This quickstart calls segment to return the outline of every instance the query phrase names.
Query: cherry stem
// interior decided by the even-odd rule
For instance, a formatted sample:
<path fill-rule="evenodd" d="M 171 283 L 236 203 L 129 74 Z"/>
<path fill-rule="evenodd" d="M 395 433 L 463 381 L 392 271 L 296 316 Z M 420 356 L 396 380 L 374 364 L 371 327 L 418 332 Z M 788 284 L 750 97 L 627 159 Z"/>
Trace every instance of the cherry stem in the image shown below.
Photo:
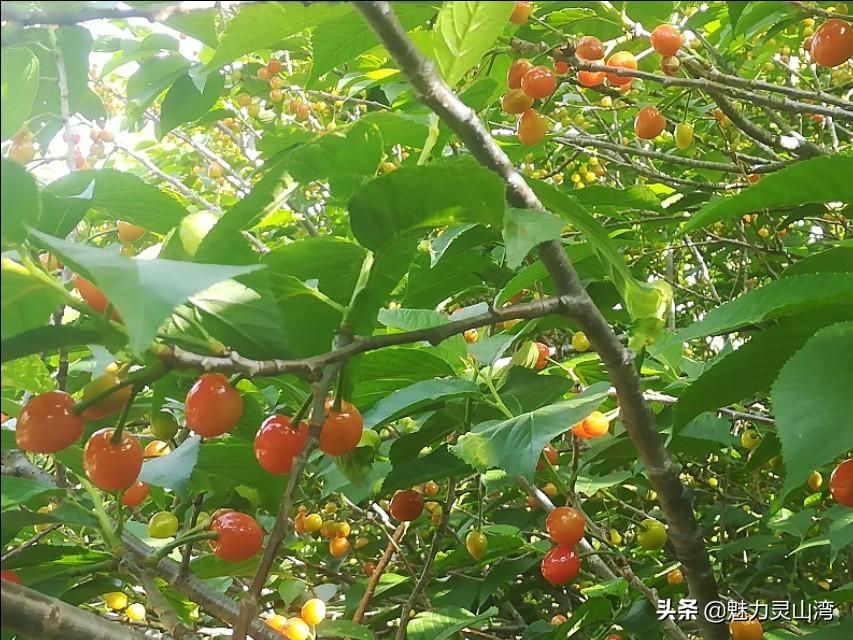
<path fill-rule="evenodd" d="M 345 372 L 345 366 L 341 366 L 338 371 L 338 377 L 334 402 L 332 407 L 334 411 L 340 412 L 344 394 Z"/>
<path fill-rule="evenodd" d="M 300 423 L 307 413 L 312 403 L 313 399 L 313 393 L 309 393 L 291 420 L 291 424 L 295 427 Z"/>
<path fill-rule="evenodd" d="M 134 386 L 128 399 L 122 410 L 111 438 L 111 444 L 118 445 L 121 441 L 124 426 L 126 422 L 135 398 L 140 387 Z"/>
<path fill-rule="evenodd" d="M 156 566 L 159 562 L 165 558 L 175 549 L 183 545 L 204 540 L 213 540 L 219 537 L 218 532 L 208 531 L 204 531 L 191 534 L 186 534 L 177 538 L 160 548 L 149 558 L 148 563 L 151 566 Z"/>

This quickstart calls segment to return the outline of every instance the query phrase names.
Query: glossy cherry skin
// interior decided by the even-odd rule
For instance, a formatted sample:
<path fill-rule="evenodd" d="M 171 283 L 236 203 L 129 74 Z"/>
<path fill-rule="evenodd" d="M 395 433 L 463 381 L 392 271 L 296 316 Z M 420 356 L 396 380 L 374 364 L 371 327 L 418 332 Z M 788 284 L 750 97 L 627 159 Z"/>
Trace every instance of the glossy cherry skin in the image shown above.
<path fill-rule="evenodd" d="M 238 391 L 232 386 L 224 375 L 217 373 L 208 373 L 201 376 L 195 383 L 187 395 L 185 407 L 185 415 L 187 426 L 197 434 L 207 437 L 214 437 L 226 433 L 238 423 L 242 415 L 243 407 L 243 401 Z"/>
<path fill-rule="evenodd" d="M 114 430 L 110 428 L 104 428 L 94 433 L 88 441 L 84 449 L 83 460 L 84 469 L 91 482 L 102 491 L 117 491 L 127 489 L 136 482 L 142 467 L 143 451 L 137 437 L 123 431 L 117 444 L 111 442 Z"/>
<path fill-rule="evenodd" d="M 729 624 L 730 631 L 732 635 L 732 640 L 762 640 L 764 637 L 762 625 L 758 619 L 753 620 L 733 621 Z"/>
<path fill-rule="evenodd" d="M 340 411 L 333 410 L 334 402 L 330 398 L 326 403 L 327 414 L 323 423 L 319 439 L 319 448 L 328 455 L 335 457 L 344 455 L 352 451 L 357 447 L 363 432 L 363 418 L 355 406 L 345 401 L 341 403 Z"/>
<path fill-rule="evenodd" d="M 546 580 L 553 585 L 563 585 L 575 579 L 580 571 L 580 561 L 578 556 L 573 547 L 564 547 L 558 546 L 550 550 L 543 558 L 541 565 L 541 573 Z"/>
<path fill-rule="evenodd" d="M 830 492 L 834 499 L 840 504 L 849 507 L 853 507 L 853 457 L 839 464 L 833 472 L 831 476 L 829 486 Z"/>
<path fill-rule="evenodd" d="M 302 450 L 308 434 L 308 426 L 302 421 L 295 429 L 289 417 L 280 415 L 274 415 L 266 419 L 262 424 L 255 438 L 254 445 L 254 453 L 261 467 L 269 473 L 277 475 L 283 475 L 290 472 L 294 460 Z"/>
<path fill-rule="evenodd" d="M 246 514 L 234 511 L 227 511 L 216 516 L 211 524 L 210 529 L 219 534 L 217 539 L 211 541 L 210 546 L 215 556 L 223 560 L 237 562 L 245 560 L 256 554 L 262 548 L 264 537 L 264 531 L 255 520 Z"/>
<path fill-rule="evenodd" d="M 572 507 L 558 507 L 548 514 L 546 521 L 546 528 L 552 540 L 561 546 L 574 546 L 583 538 L 585 529 L 586 520 L 582 513 Z"/>
<path fill-rule="evenodd" d="M 150 490 L 150 486 L 143 482 L 137 481 L 127 489 L 122 496 L 122 504 L 125 506 L 132 507 L 137 506 L 145 500 L 149 494 Z"/>
<path fill-rule="evenodd" d="M 575 52 L 578 57 L 584 60 L 593 61 L 597 61 L 603 59 L 605 54 L 605 49 L 600 39 L 594 36 L 583 36 L 578 41 Z"/>
<path fill-rule="evenodd" d="M 527 146 L 532 146 L 539 143 L 545 136 L 548 130 L 548 120 L 533 109 L 528 109 L 522 114 L 517 127 L 517 134 L 520 142 Z"/>
<path fill-rule="evenodd" d="M 73 412 L 74 400 L 69 394 L 59 391 L 50 391 L 36 396 L 29 401 L 19 415 L 15 432 L 17 445 L 21 450 L 39 453 L 53 453 L 68 447 L 81 437 L 85 424 L 84 419 Z"/>
<path fill-rule="evenodd" d="M 511 89 L 521 88 L 521 82 L 524 75 L 534 66 L 529 60 L 521 58 L 513 62 L 508 72 L 507 79 L 507 86 Z"/>
<path fill-rule="evenodd" d="M 600 85 L 604 81 L 606 73 L 602 72 L 593 72 L 582 70 L 578 72 L 577 79 L 580 84 L 585 87 L 595 87 Z"/>
<path fill-rule="evenodd" d="M 625 51 L 618 51 L 611 55 L 607 62 L 607 66 L 618 67 L 630 70 L 637 70 L 637 60 L 631 52 Z M 633 79 L 630 77 L 621 76 L 611 73 L 607 73 L 606 76 L 609 83 L 616 86 L 623 87 L 630 85 Z"/>
<path fill-rule="evenodd" d="M 675 56 L 682 44 L 683 39 L 681 33 L 674 26 L 667 24 L 661 24 L 652 31 L 650 38 L 651 43 L 656 52 L 664 56 Z"/>
<path fill-rule="evenodd" d="M 812 38 L 811 49 L 812 58 L 820 65 L 826 67 L 834 67 L 845 63 L 853 54 L 853 25 L 840 19 L 830 19 L 817 30 Z"/>
<path fill-rule="evenodd" d="M 662 114 L 654 107 L 645 107 L 636 115 L 634 126 L 635 134 L 642 139 L 653 139 L 662 133 L 666 126 L 666 121 Z"/>
<path fill-rule="evenodd" d="M 532 98 L 543 99 L 551 95 L 555 90 L 557 85 L 556 76 L 552 70 L 544 66 L 537 66 L 530 69 L 522 78 L 521 83 L 521 87 L 526 94 Z"/>
<path fill-rule="evenodd" d="M 424 510 L 424 503 L 422 495 L 418 492 L 414 490 L 403 490 L 395 493 L 390 504 L 390 512 L 393 517 L 400 521 L 412 521 L 418 518 Z"/>
<path fill-rule="evenodd" d="M 513 24 L 522 25 L 527 23 L 534 9 L 533 3 L 526 1 L 516 1 L 513 11 L 509 19 Z"/>

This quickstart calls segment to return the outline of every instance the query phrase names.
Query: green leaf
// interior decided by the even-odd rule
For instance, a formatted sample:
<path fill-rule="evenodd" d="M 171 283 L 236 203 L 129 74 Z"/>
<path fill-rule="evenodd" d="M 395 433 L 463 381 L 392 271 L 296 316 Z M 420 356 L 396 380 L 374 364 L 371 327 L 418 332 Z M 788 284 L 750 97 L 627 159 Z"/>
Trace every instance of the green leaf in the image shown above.
<path fill-rule="evenodd" d="M 538 245 L 545 242 L 559 239 L 560 235 L 565 224 L 562 219 L 547 212 L 528 209 L 506 208 L 503 235 L 506 251 L 506 258 L 507 266 L 511 269 L 517 269 L 522 263 L 529 252 Z"/>
<path fill-rule="evenodd" d="M 829 532 L 830 549 L 833 560 L 837 557 L 838 553 L 843 550 L 848 548 L 853 542 L 853 510 L 845 509 L 840 512 L 838 517 L 830 524 L 828 534 Z"/>
<path fill-rule="evenodd" d="M 592 185 L 580 190 L 575 190 L 571 196 L 581 204 L 589 208 L 604 207 L 612 207 L 620 213 L 628 209 L 635 209 L 645 211 L 664 211 L 658 198 L 652 190 L 645 186 L 637 185 L 623 189 L 614 188 L 601 185 Z"/>
<path fill-rule="evenodd" d="M 590 496 L 594 495 L 597 491 L 619 484 L 632 477 L 631 471 L 615 471 L 602 476 L 591 476 L 584 474 L 579 474 L 576 483 L 576 492 Z"/>
<path fill-rule="evenodd" d="M 143 464 L 139 479 L 149 484 L 170 489 L 179 494 L 185 495 L 188 484 L 198 459 L 201 438 L 197 436 L 190 436 L 173 451 L 164 456 L 146 460 Z"/>
<path fill-rule="evenodd" d="M 853 272 L 853 246 L 838 246 L 811 255 L 790 265 L 779 276 L 786 277 L 811 273 L 822 273 Z"/>
<path fill-rule="evenodd" d="M 152 58 L 142 63 L 139 68 L 127 81 L 126 87 L 128 100 L 134 103 L 139 110 L 147 109 L 157 97 L 184 74 L 189 66 L 189 62 L 181 55 L 177 53 L 169 53 L 163 56 Z"/>
<path fill-rule="evenodd" d="M 737 402 L 769 388 L 781 368 L 794 352 L 799 349 L 818 328 L 843 320 L 853 318 L 853 306 L 839 305 L 812 313 L 799 314 L 782 320 L 778 324 L 756 333 L 746 344 L 716 360 L 681 394 L 675 409 L 674 423 L 676 428 L 685 424 L 701 413 Z"/>
<path fill-rule="evenodd" d="M 331 347 L 334 336 L 340 325 L 343 318 L 342 307 L 319 291 L 293 276 L 277 273 L 269 273 L 270 286 L 280 313 L 285 343 L 289 352 L 297 357 L 306 357 L 328 351 Z"/>
<path fill-rule="evenodd" d="M 50 316 L 58 307 L 63 298 L 61 293 L 33 276 L 23 266 L 3 257 L 0 279 L 3 294 L 0 303 L 2 322 L 0 328 L 4 341 L 11 336 L 15 336 L 44 325 Z M 3 359 L 13 357 L 7 355 L 4 348 Z M 25 350 L 19 346 L 19 353 Z"/>
<path fill-rule="evenodd" d="M 375 428 L 405 416 L 409 416 L 419 413 L 436 404 L 458 399 L 477 396 L 481 392 L 476 384 L 467 380 L 456 378 L 421 381 L 392 393 L 375 404 L 363 414 L 365 427 L 370 428 Z"/>
<path fill-rule="evenodd" d="M 445 360 L 422 349 L 407 347 L 393 347 L 363 354 L 354 360 L 351 366 L 353 381 L 352 402 L 363 410 L 397 390 L 411 385 L 419 381 L 449 376 L 455 373 Z"/>
<path fill-rule="evenodd" d="M 46 325 L 27 330 L 2 340 L 2 355 L 0 361 L 7 362 L 35 353 L 54 350 L 64 347 L 68 347 L 100 343 L 103 339 L 100 332 L 89 327 L 74 325 Z M 3 324 L 7 322 L 5 308 L 3 309 Z M 5 275 L 4 277 L 4 295 L 6 295 Z"/>
<path fill-rule="evenodd" d="M 0 74 L 0 110 L 3 116 L 0 126 L 0 136 L 4 140 L 8 139 L 20 129 L 30 115 L 39 85 L 39 60 L 28 48 L 9 47 L 4 49 Z"/>
<path fill-rule="evenodd" d="M 255 458 L 251 440 L 242 441 L 232 438 L 226 441 L 219 440 L 206 442 L 199 448 L 198 457 L 191 479 L 191 489 L 216 487 L 217 491 L 221 491 L 221 483 L 214 483 L 219 479 L 226 479 L 228 487 L 246 486 L 256 490 L 261 494 L 265 505 L 269 507 L 277 505 L 287 480 L 286 476 L 272 476 L 262 469 Z M 254 424 L 254 429 L 259 428 L 260 419 Z"/>
<path fill-rule="evenodd" d="M 521 367 L 512 367 L 507 374 L 505 382 L 499 389 L 502 400 L 512 412 L 518 414 L 535 410 L 552 403 L 563 397 L 572 388 L 572 381 L 568 377 L 553 375 L 539 375 L 534 371 Z"/>
<path fill-rule="evenodd" d="M 556 213 L 564 218 L 574 227 L 580 231 L 593 247 L 610 273 L 613 280 L 626 302 L 633 317 L 637 319 L 651 316 L 645 306 L 644 299 L 650 292 L 635 280 L 615 243 L 601 224 L 574 198 L 552 186 L 540 181 L 531 181 L 531 186 L 545 208 Z"/>
<path fill-rule="evenodd" d="M 257 260 L 257 255 L 239 232 L 252 228 L 267 215 L 276 212 L 293 192 L 297 185 L 286 172 L 285 165 L 281 158 L 276 158 L 265 163 L 261 170 L 263 177 L 253 186 L 248 195 L 242 198 L 232 207 L 225 212 L 203 238 L 194 256 L 195 262 L 235 264 L 254 264 Z"/>
<path fill-rule="evenodd" d="M 130 348 L 139 355 L 148 348 L 158 329 L 177 307 L 193 295 L 221 281 L 256 270 L 259 266 L 202 265 L 168 260 L 147 260 L 126 258 L 111 251 L 68 242 L 34 231 L 35 237 L 62 258 L 63 262 L 84 275 L 101 289 L 120 315 L 128 331 Z"/>
<path fill-rule="evenodd" d="M 316 282 L 316 288 L 331 299 L 341 305 L 349 305 L 358 280 L 359 271 L 367 253 L 364 248 L 353 242 L 338 238 L 322 238 L 305 238 L 279 247 L 266 254 L 263 258 L 263 262 L 271 273 L 295 277 L 304 282 Z"/>
<path fill-rule="evenodd" d="M 0 483 L 0 508 L 5 509 L 25 503 L 34 497 L 50 491 L 56 491 L 56 487 L 43 484 L 31 479 L 9 476 L 4 478 L 2 483 Z"/>
<path fill-rule="evenodd" d="M 354 640 L 374 640 L 375 636 L 371 629 L 348 620 L 340 619 L 333 620 L 329 619 L 322 622 L 316 629 L 317 636 L 321 638 L 350 638 Z"/>
<path fill-rule="evenodd" d="M 423 230 L 465 222 L 475 222 L 497 226 L 502 224 L 504 205 L 504 190 L 502 181 L 495 173 L 478 165 L 471 159 L 465 158 L 426 166 L 404 167 L 370 182 L 353 196 L 349 205 L 352 231 L 361 245 L 375 251 L 404 235 L 408 235 L 417 230 Z M 418 198 L 412 198 L 412 194 L 418 194 Z"/>
<path fill-rule="evenodd" d="M 801 161 L 777 172 L 765 176 L 758 182 L 734 196 L 713 200 L 694 215 L 683 228 L 682 232 L 686 233 L 722 220 L 763 209 L 781 209 L 809 203 L 853 202 L 853 184 L 848 178 L 853 172 L 853 155 L 829 155 Z"/>
<path fill-rule="evenodd" d="M 353 9 L 344 4 L 314 4 L 310 6 L 299 3 L 259 3 L 241 7 L 236 17 L 229 21 L 219 45 L 207 66 L 208 69 L 215 69 L 245 54 L 255 52 L 261 49 L 275 49 L 287 38 L 302 31 L 347 13 Z"/>
<path fill-rule="evenodd" d="M 220 97 L 225 81 L 224 75 L 217 73 L 211 73 L 206 78 L 203 90 L 199 90 L 191 76 L 191 72 L 178 78 L 166 94 L 161 105 L 159 134 L 161 138 L 173 129 L 185 123 L 192 122 L 204 116 Z"/>
<path fill-rule="evenodd" d="M 787 473 L 782 493 L 787 493 L 804 482 L 812 472 L 853 449 L 853 429 L 843 428 L 849 421 L 849 393 L 853 386 L 853 321 L 831 325 L 817 332 L 783 367 L 771 391 L 771 399 L 775 414 L 777 430 Z"/>
<path fill-rule="evenodd" d="M 818 306 L 828 307 L 853 301 L 853 274 L 838 274 L 830 278 L 817 274 L 808 274 L 776 280 L 761 288 L 750 291 L 739 298 L 710 311 L 703 319 L 689 326 L 678 334 L 678 339 L 683 342 L 706 336 L 727 333 L 752 324 L 812 309 Z"/>
<path fill-rule="evenodd" d="M 652 1 L 648 2 L 625 2 L 624 5 L 627 15 L 633 20 L 640 23 L 650 31 L 660 24 L 668 22 L 672 14 L 675 3 L 670 1 Z"/>
<path fill-rule="evenodd" d="M 434 57 L 439 71 L 444 80 L 451 86 L 456 85 L 470 69 L 482 61 L 485 54 L 493 45 L 508 23 L 509 17 L 513 10 L 513 3 L 465 1 L 445 2 L 438 14 L 433 32 Z"/>
<path fill-rule="evenodd" d="M 155 233 L 165 233 L 178 224 L 183 217 L 187 215 L 187 211 L 176 199 L 132 174 L 109 169 L 77 171 L 46 186 L 44 193 L 60 198 L 82 198 L 84 202 L 88 200 L 89 207 L 99 210 L 109 216 L 141 226 Z M 39 230 L 49 234 L 66 235 L 79 221 L 85 212 L 84 208 L 76 219 L 49 219 L 46 212 L 38 226 Z M 86 194 L 94 182 L 93 188 L 87 198 L 80 194 Z"/>
<path fill-rule="evenodd" d="M 543 447 L 557 436 L 570 430 L 573 425 L 583 419 L 599 407 L 606 397 L 609 384 L 597 383 L 568 401 L 550 405 L 503 421 L 492 421 L 475 426 L 472 431 L 461 436 L 456 444 L 451 449 L 457 456 L 476 468 L 483 469 L 496 468 L 503 469 L 508 475 L 532 478 Z"/>
<path fill-rule="evenodd" d="M 271 291 L 265 273 L 261 272 L 241 277 L 241 282 L 229 280 L 218 283 L 191 297 L 190 302 L 199 311 L 201 323 L 210 334 L 245 357 L 259 359 L 279 358 L 288 356 L 287 337 L 284 332 L 282 318 Z M 178 321 L 183 330 L 190 329 Z"/>
<path fill-rule="evenodd" d="M 425 455 L 403 461 L 398 461 L 390 472 L 386 474 L 382 483 L 382 492 L 388 494 L 398 489 L 407 488 L 423 482 L 454 476 L 461 476 L 470 475 L 473 470 L 457 456 L 449 452 L 445 444 Z"/>
<path fill-rule="evenodd" d="M 737 34 L 737 24 L 741 15 L 749 2 L 741 1 L 727 1 L 726 4 L 728 8 L 728 13 L 733 32 Z"/>
<path fill-rule="evenodd" d="M 406 332 L 435 327 L 449 323 L 448 316 L 430 309 L 380 309 L 378 316 L 379 322 L 389 329 Z M 455 367 L 464 359 L 467 353 L 466 344 L 461 335 L 454 335 L 444 340 L 431 348 L 431 352 L 442 357 Z"/>
<path fill-rule="evenodd" d="M 42 359 L 34 354 L 26 357 L 17 359 L 3 365 L 2 372 L 3 386 L 36 393 L 41 393 L 55 389 L 56 384 Z"/>
<path fill-rule="evenodd" d="M 40 201 L 38 191 L 34 177 L 21 166 L 7 158 L 3 157 L 0 161 L 0 201 L 3 213 L 0 219 L 0 236 L 4 245 L 10 245 L 22 242 L 26 237 L 26 227 L 36 225 L 40 215 Z"/>
<path fill-rule="evenodd" d="M 337 66 L 344 65 L 358 56 L 379 44 L 375 35 L 359 13 L 352 11 L 320 23 L 314 33 L 313 51 L 314 57 L 311 73 L 312 80 L 318 78 Z M 409 29 L 423 22 L 436 12 L 431 5 L 414 2 L 398 3 L 394 8 L 394 12 L 404 29 Z"/>
<path fill-rule="evenodd" d="M 491 607 L 479 615 L 474 614 L 465 609 L 457 607 L 446 607 L 418 613 L 408 624 L 406 629 L 409 640 L 445 640 L 467 627 L 476 627 L 478 623 L 485 622 L 498 613 L 498 607 Z"/>

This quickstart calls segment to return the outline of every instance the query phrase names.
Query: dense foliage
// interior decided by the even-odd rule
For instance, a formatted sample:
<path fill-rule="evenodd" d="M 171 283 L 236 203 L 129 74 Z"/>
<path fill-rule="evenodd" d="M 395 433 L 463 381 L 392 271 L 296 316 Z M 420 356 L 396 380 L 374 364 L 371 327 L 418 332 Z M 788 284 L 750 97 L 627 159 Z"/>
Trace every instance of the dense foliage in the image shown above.
<path fill-rule="evenodd" d="M 134 638 L 159 631 L 172 638 L 325 638 L 610 638 L 853 638 L 853 447 L 853 226 L 846 215 L 853 191 L 853 23 L 846 6 L 825 2 L 445 2 L 390 3 L 331 3 L 5 2 L 2 19 L 2 498 L 3 638 Z M 717 599 L 725 615 L 714 621 L 703 606 Z"/>

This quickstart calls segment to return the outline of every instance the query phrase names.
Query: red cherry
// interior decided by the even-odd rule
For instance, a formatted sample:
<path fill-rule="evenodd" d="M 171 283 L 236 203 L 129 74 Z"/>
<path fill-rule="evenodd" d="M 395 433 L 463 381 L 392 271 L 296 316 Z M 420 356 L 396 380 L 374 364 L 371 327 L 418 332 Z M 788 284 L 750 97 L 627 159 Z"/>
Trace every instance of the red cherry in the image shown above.
<path fill-rule="evenodd" d="M 618 51 L 611 55 L 607 62 L 607 66 L 623 68 L 629 70 L 637 70 L 638 67 L 636 59 L 632 53 L 627 51 Z M 606 76 L 609 83 L 615 86 L 626 87 L 631 84 L 633 78 L 620 76 L 612 73 L 607 73 Z"/>
<path fill-rule="evenodd" d="M 319 439 L 319 448 L 328 455 L 335 457 L 344 455 L 354 450 L 360 441 L 363 431 L 363 418 L 355 406 L 345 401 L 341 403 L 340 411 L 335 411 L 333 407 L 334 401 L 330 399 L 326 401 L 327 415 L 323 423 Z"/>
<path fill-rule="evenodd" d="M 584 36 L 578 41 L 575 52 L 577 56 L 583 60 L 594 61 L 603 59 L 605 54 L 605 49 L 600 39 L 594 36 Z"/>
<path fill-rule="evenodd" d="M 513 11 L 509 19 L 513 24 L 522 25 L 527 23 L 531 14 L 534 10 L 533 3 L 528 1 L 516 1 Z"/>
<path fill-rule="evenodd" d="M 571 581 L 577 577 L 580 571 L 580 561 L 573 547 L 564 547 L 558 546 L 551 549 L 543 558 L 541 565 L 541 573 L 546 580 L 553 585 L 562 585 Z"/>
<path fill-rule="evenodd" d="M 296 429 L 292 426 L 290 417 L 278 415 L 274 415 L 265 420 L 257 434 L 254 443 L 254 452 L 257 459 L 262 468 L 271 474 L 282 475 L 290 472 L 294 459 L 301 452 L 308 435 L 308 426 L 301 421 Z"/>
<path fill-rule="evenodd" d="M 243 513 L 232 511 L 227 511 L 216 516 L 210 526 L 210 530 L 219 534 L 217 539 L 211 540 L 210 546 L 215 556 L 223 560 L 237 562 L 247 560 L 256 554 L 262 547 L 264 538 L 264 531 L 253 518 Z"/>
<path fill-rule="evenodd" d="M 853 507 L 853 457 L 839 464 L 833 472 L 831 476 L 829 485 L 831 496 L 840 504 L 849 507 Z"/>
<path fill-rule="evenodd" d="M 17 445 L 21 450 L 39 453 L 54 453 L 71 445 L 81 437 L 85 424 L 84 419 L 73 412 L 74 400 L 69 394 L 59 391 L 51 391 L 36 396 L 30 400 L 19 415 L 15 432 Z"/>
<path fill-rule="evenodd" d="M 414 490 L 403 490 L 395 493 L 390 504 L 390 512 L 393 517 L 400 521 L 412 521 L 418 518 L 424 510 L 424 503 L 422 495 L 418 492 Z"/>
<path fill-rule="evenodd" d="M 569 547 L 573 546 L 579 542 L 584 536 L 585 524 L 586 520 L 582 513 L 575 509 L 570 507 L 557 507 L 546 517 L 546 527 L 550 537 L 560 546 Z"/>
<path fill-rule="evenodd" d="M 239 393 L 228 381 L 224 375 L 217 373 L 209 373 L 201 376 L 195 383 L 187 395 L 185 406 L 185 414 L 187 426 L 199 435 L 207 437 L 214 437 L 226 433 L 238 423 L 242 415 L 243 407 L 243 400 Z"/>
<path fill-rule="evenodd" d="M 272 58 L 267 64 L 267 68 L 270 74 L 277 74 L 281 72 L 282 68 L 282 63 L 278 59 Z"/>
<path fill-rule="evenodd" d="M 853 54 L 853 25 L 839 19 L 830 19 L 817 30 L 812 38 L 811 49 L 812 58 L 820 65 L 826 67 L 834 67 L 845 63 Z"/>
<path fill-rule="evenodd" d="M 16 584 L 21 584 L 21 581 L 19 577 L 16 572 L 12 570 L 5 569 L 0 572 L 0 579 Z"/>
<path fill-rule="evenodd" d="M 535 346 L 538 351 L 538 357 L 534 367 L 538 370 L 541 370 L 546 366 L 548 358 L 550 357 L 550 350 L 548 346 L 539 342 L 535 342 Z"/>
<path fill-rule="evenodd" d="M 585 87 L 595 87 L 601 84 L 605 78 L 605 72 L 593 72 L 582 70 L 578 71 L 577 79 L 580 84 Z"/>
<path fill-rule="evenodd" d="M 75 287 L 85 302 L 99 314 L 103 314 L 108 306 L 109 302 L 103 292 L 94 284 L 85 278 L 79 275 L 74 275 L 72 279 Z M 114 320 L 119 320 L 119 316 L 114 308 L 110 316 Z"/>
<path fill-rule="evenodd" d="M 551 95 L 555 90 L 557 85 L 556 78 L 552 70 L 544 66 L 537 66 L 530 69 L 521 79 L 521 87 L 528 96 L 539 99 L 544 99 Z"/>
<path fill-rule="evenodd" d="M 513 89 L 520 88 L 523 76 L 534 66 L 529 60 L 521 58 L 513 62 L 508 72 L 507 79 L 508 88 Z"/>
<path fill-rule="evenodd" d="M 666 121 L 662 114 L 654 107 L 645 107 L 636 115 L 634 126 L 635 134 L 642 139 L 652 139 L 659 135 L 666 127 Z"/>
<path fill-rule="evenodd" d="M 545 137 L 549 127 L 548 120 L 540 115 L 535 109 L 529 109 L 524 111 L 519 119 L 517 127 L 517 133 L 519 140 L 523 145 L 530 146 L 537 144 Z"/>
<path fill-rule="evenodd" d="M 554 62 L 554 71 L 559 75 L 564 75 L 568 72 L 570 68 L 567 62 L 559 60 Z"/>
<path fill-rule="evenodd" d="M 656 52 L 664 56 L 675 56 L 682 44 L 682 36 L 676 27 L 668 24 L 662 24 L 655 28 L 651 34 L 650 39 L 652 45 Z"/>
<path fill-rule="evenodd" d="M 547 459 L 548 462 L 553 465 L 557 464 L 559 456 L 558 452 L 550 443 L 543 446 L 543 451 L 542 458 Z M 544 460 L 540 459 L 535 470 L 539 471 L 543 471 L 546 467 Z"/>
<path fill-rule="evenodd" d="M 125 491 L 122 497 L 122 504 L 125 506 L 132 507 L 137 506 L 143 502 L 147 497 L 149 495 L 150 489 L 149 485 L 141 481 L 137 481 Z"/>
<path fill-rule="evenodd" d="M 143 458 L 143 450 L 137 438 L 126 432 L 122 432 L 118 443 L 113 445 L 112 440 L 114 429 L 106 428 L 94 433 L 88 440 L 83 452 L 83 464 L 86 474 L 94 485 L 104 491 L 117 491 L 126 489 L 135 483 L 141 470 Z"/>

